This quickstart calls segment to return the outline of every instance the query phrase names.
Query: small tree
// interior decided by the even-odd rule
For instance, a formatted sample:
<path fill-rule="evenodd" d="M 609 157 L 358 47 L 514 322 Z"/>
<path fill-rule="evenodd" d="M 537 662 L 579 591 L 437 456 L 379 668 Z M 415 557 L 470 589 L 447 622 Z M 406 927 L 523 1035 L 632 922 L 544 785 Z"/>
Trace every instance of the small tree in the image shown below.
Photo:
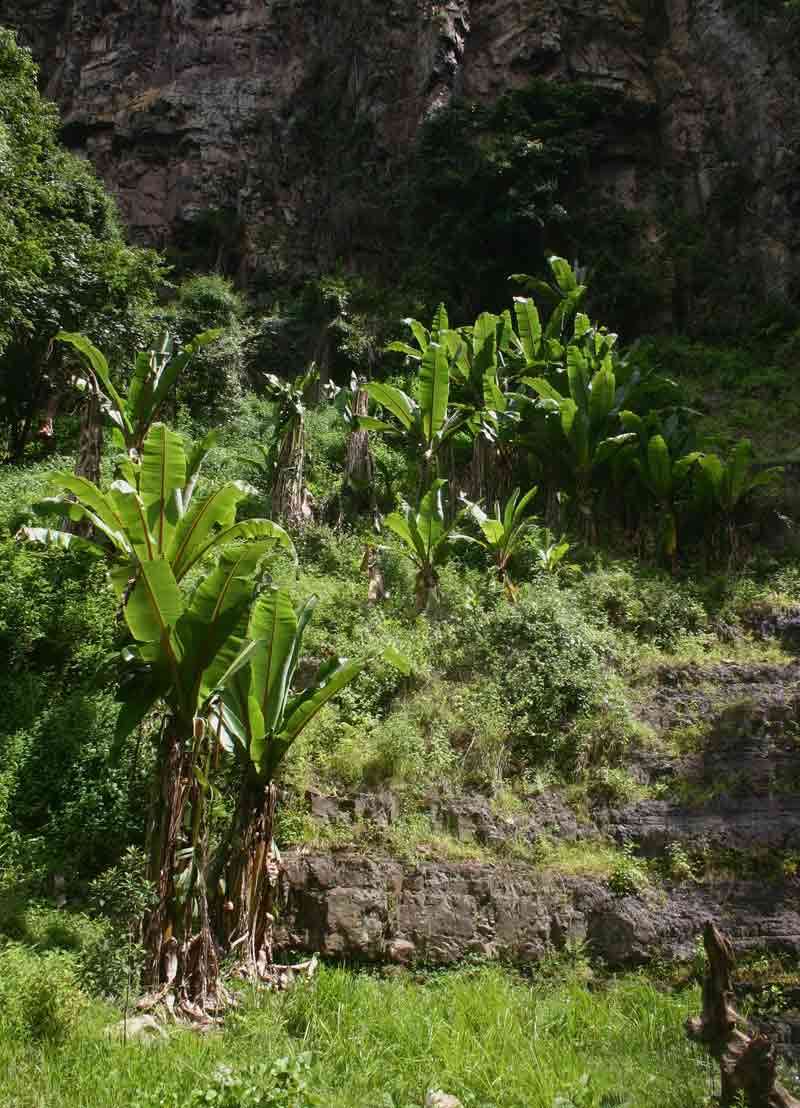
<path fill-rule="evenodd" d="M 304 481 L 306 392 L 316 379 L 316 371 L 314 367 L 294 382 L 283 381 L 271 374 L 265 374 L 268 392 L 274 403 L 270 442 L 266 448 L 261 447 L 265 468 L 272 473 L 272 517 L 290 525 L 301 526 L 310 516 L 308 493 Z"/>
<path fill-rule="evenodd" d="M 439 581 L 438 570 L 449 558 L 455 542 L 460 541 L 475 542 L 470 536 L 455 533 L 457 519 L 448 524 L 445 520 L 442 492 L 447 483 L 446 479 L 436 479 L 420 500 L 419 509 L 415 511 L 407 503 L 401 502 L 400 510 L 386 516 L 384 524 L 401 539 L 403 556 L 407 558 L 416 569 L 415 602 L 417 612 L 428 611 L 432 603 L 439 600 Z"/>
<path fill-rule="evenodd" d="M 98 415 L 103 411 L 114 426 L 132 460 L 138 460 L 146 437 L 180 375 L 194 355 L 219 338 L 220 330 L 209 330 L 198 335 L 183 349 L 176 353 L 168 334 L 163 337 L 159 348 L 140 352 L 136 355 L 132 378 L 127 389 L 118 390 L 112 381 L 108 362 L 104 354 L 83 334 L 60 332 L 56 338 L 72 347 L 80 357 L 88 376 L 78 382 L 89 393 L 89 401 Z M 93 430 L 92 460 L 78 465 L 76 473 L 96 481 L 99 476 L 99 462 L 102 440 L 99 423 Z"/>
<path fill-rule="evenodd" d="M 402 342 L 393 342 L 387 349 L 401 352 L 419 364 L 419 401 L 415 400 L 401 389 L 381 382 L 370 381 L 363 386 L 367 394 L 393 421 L 361 415 L 354 424 L 362 429 L 378 431 L 398 438 L 409 453 L 417 456 L 419 472 L 419 497 L 433 476 L 439 476 L 441 449 L 467 421 L 469 413 L 462 409 L 450 409 L 450 396 L 452 354 L 447 340 L 448 318 L 443 303 L 438 309 L 430 332 L 415 320 L 406 320 L 418 342 L 416 348 Z"/>
<path fill-rule="evenodd" d="M 240 658 L 247 664 L 233 670 L 211 710 L 211 728 L 239 762 L 240 776 L 239 794 L 226 847 L 222 925 L 225 949 L 235 949 L 249 976 L 267 977 L 272 959 L 271 911 L 277 870 L 273 837 L 276 798 L 275 777 L 291 746 L 324 705 L 380 656 L 408 673 L 407 663 L 391 648 L 351 661 L 336 656 L 321 665 L 306 689 L 292 689 L 300 658 L 303 636 L 317 600 L 313 596 L 295 608 L 287 591 L 270 587 L 257 598 L 250 617 L 247 645 Z"/>
<path fill-rule="evenodd" d="M 730 559 L 735 559 L 740 551 L 736 517 L 742 506 L 757 488 L 766 486 L 776 480 L 782 472 L 782 467 L 771 467 L 759 470 L 753 468 L 753 453 L 751 441 L 745 438 L 736 444 L 729 460 L 725 461 L 715 454 L 706 454 L 700 459 L 699 466 L 701 475 L 700 488 L 700 503 L 706 507 L 710 506 L 717 516 L 718 523 L 715 537 L 719 537 L 726 548 Z"/>
<path fill-rule="evenodd" d="M 475 541 L 492 555 L 499 581 L 505 586 L 510 598 L 514 599 L 514 587 L 508 575 L 509 563 L 526 533 L 534 524 L 533 518 L 524 516 L 526 508 L 537 492 L 537 488 L 533 487 L 521 497 L 519 488 L 515 489 L 507 500 L 501 514 L 500 502 L 495 502 L 494 517 L 489 517 L 477 503 L 465 500 L 467 513 L 478 525 L 483 537 Z"/>
<path fill-rule="evenodd" d="M 216 961 L 207 912 L 205 877 L 208 784 L 212 737 L 202 721 L 209 701 L 235 667 L 245 640 L 255 572 L 262 559 L 278 545 L 293 553 L 292 543 L 282 528 L 270 520 L 236 520 L 237 504 L 252 491 L 240 482 L 225 483 L 201 499 L 189 496 L 191 463 L 178 436 L 161 424 L 154 424 L 144 440 L 140 464 L 124 463 L 130 481 L 116 480 L 106 493 L 87 480 L 68 474 L 56 474 L 59 484 L 78 500 L 58 498 L 47 507 L 92 525 L 92 541 L 45 528 L 23 529 L 23 538 L 66 546 L 76 544 L 105 555 L 133 643 L 125 652 L 117 737 L 121 742 L 159 702 L 165 707 L 155 758 L 156 778 L 149 828 L 148 875 L 157 888 L 158 902 L 148 920 L 146 943 L 149 958 L 146 981 L 160 996 L 172 991 L 189 1016 L 216 1002 Z M 188 593 L 186 583 L 214 552 L 221 557 Z"/>

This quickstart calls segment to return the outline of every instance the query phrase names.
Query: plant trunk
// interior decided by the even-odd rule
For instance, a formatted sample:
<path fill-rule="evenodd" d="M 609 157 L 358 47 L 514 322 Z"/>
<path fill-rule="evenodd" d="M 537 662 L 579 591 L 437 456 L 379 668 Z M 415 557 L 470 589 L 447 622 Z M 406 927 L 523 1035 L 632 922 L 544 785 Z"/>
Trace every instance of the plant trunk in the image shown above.
<path fill-rule="evenodd" d="M 149 877 L 157 891 L 157 903 L 145 922 L 145 944 L 147 956 L 143 983 L 151 992 L 140 1006 L 149 1008 L 163 1001 L 169 1008 L 201 1024 L 208 1023 L 207 1011 L 218 1009 L 218 962 L 209 920 L 206 883 L 208 838 L 208 825 L 205 794 L 195 776 L 192 758 L 176 722 L 170 719 L 162 732 L 149 832 Z M 191 830 L 188 836 L 183 832 L 187 809 L 191 814 Z M 180 847 L 187 847 L 188 860 L 180 861 Z"/>
<path fill-rule="evenodd" d="M 347 495 L 351 496 L 358 511 L 368 508 L 377 526 L 379 522 L 375 486 L 375 465 L 370 446 L 369 433 L 365 430 L 353 430 L 348 437 L 342 491 L 342 499 Z M 353 413 L 355 417 L 368 415 L 368 394 L 361 388 L 355 394 Z"/>
<path fill-rule="evenodd" d="M 491 512 L 492 504 L 492 498 L 496 493 L 496 484 L 491 478 L 491 474 L 497 463 L 497 452 L 494 446 L 481 434 L 476 434 L 473 441 L 471 458 L 467 476 L 468 497 L 474 501 L 484 500 L 487 511 Z"/>
<path fill-rule="evenodd" d="M 75 468 L 75 475 L 84 477 L 95 484 L 99 484 L 103 437 L 102 413 L 97 392 L 92 388 L 87 394 L 81 410 L 78 457 Z"/>
<path fill-rule="evenodd" d="M 145 941 L 148 957 L 145 973 L 145 985 L 157 991 L 166 982 L 173 980 L 172 954 L 178 928 L 176 887 L 176 856 L 185 807 L 187 788 L 184 744 L 174 721 L 170 720 L 164 727 L 161 739 L 158 762 L 158 776 L 153 798 L 149 829 L 148 876 L 156 888 L 158 899 L 146 922 Z"/>
<path fill-rule="evenodd" d="M 282 441 L 277 462 L 275 480 L 272 492 L 272 517 L 291 526 L 299 526 L 308 521 L 311 514 L 308 493 L 304 486 L 304 423 L 301 416 L 292 425 Z"/>
<path fill-rule="evenodd" d="M 274 817 L 277 793 L 274 783 L 263 784 L 251 769 L 245 769 L 231 835 L 222 926 L 226 949 L 236 952 L 241 969 L 249 978 L 268 978 L 272 962 L 272 911 L 279 873 L 273 842 Z"/>
<path fill-rule="evenodd" d="M 417 613 L 429 612 L 439 599 L 439 581 L 438 576 L 432 567 L 428 567 L 419 570 L 416 577 L 415 590 L 415 608 Z"/>
<path fill-rule="evenodd" d="M 750 1108 L 800 1108 L 800 1102 L 776 1081 L 776 1052 L 772 1043 L 762 1034 L 746 1035 L 746 1022 L 733 1007 L 732 971 L 734 963 L 734 952 L 728 940 L 709 920 L 704 927 L 704 944 L 708 961 L 703 986 L 703 1007 L 701 1016 L 689 1019 L 686 1025 L 688 1038 L 705 1045 L 720 1066 L 721 1084 L 720 1108 L 729 1108 L 741 1104 Z"/>

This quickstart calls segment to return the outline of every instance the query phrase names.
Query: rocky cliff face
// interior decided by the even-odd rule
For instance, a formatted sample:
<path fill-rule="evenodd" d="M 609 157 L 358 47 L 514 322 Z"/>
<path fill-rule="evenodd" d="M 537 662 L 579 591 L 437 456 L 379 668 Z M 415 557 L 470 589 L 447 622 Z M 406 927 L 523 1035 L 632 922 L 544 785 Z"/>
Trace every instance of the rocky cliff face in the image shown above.
<path fill-rule="evenodd" d="M 381 198 L 401 173 L 403 159 L 426 118 L 458 96 L 481 102 L 527 84 L 536 75 L 563 82 L 587 81 L 652 107 L 652 140 L 647 157 L 623 130 L 594 155 L 590 174 L 599 193 L 643 213 L 643 232 L 667 284 L 696 264 L 690 234 L 686 251 L 665 249 L 665 223 L 677 212 L 700 228 L 713 220 L 716 246 L 733 268 L 746 267 L 752 289 L 770 293 L 790 291 L 796 274 L 798 189 L 795 176 L 800 119 L 799 88 L 779 16 L 761 20 L 757 29 L 743 26 L 729 0 L 448 0 L 108 0 L 0 0 L 0 22 L 17 26 L 41 62 L 45 88 L 62 110 L 68 144 L 88 155 L 116 195 L 136 240 L 190 250 L 203 245 L 224 265 L 255 285 L 324 269 L 339 260 L 363 269 L 389 246 Z"/>

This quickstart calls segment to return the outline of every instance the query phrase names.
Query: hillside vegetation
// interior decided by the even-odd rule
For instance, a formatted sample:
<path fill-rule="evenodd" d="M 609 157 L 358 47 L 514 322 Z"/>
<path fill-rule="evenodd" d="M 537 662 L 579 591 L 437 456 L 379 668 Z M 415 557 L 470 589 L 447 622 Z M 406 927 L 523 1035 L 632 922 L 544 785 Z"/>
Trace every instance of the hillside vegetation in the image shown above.
<path fill-rule="evenodd" d="M 800 579 L 794 523 L 796 426 L 792 367 L 798 332 L 788 306 L 763 318 L 733 348 L 664 336 L 629 345 L 593 313 L 590 277 L 555 254 L 510 279 L 507 307 L 451 320 L 444 302 L 402 320 L 377 293 L 340 274 L 322 277 L 264 315 L 219 274 L 197 274 L 173 286 L 158 256 L 126 245 L 98 181 L 58 146 L 56 115 L 39 99 L 30 57 L 0 30 L 0 225 L 15 236 L 0 248 L 0 420 L 7 445 L 0 473 L 0 1053 L 3 1106 L 410 1106 L 440 1086 L 475 1108 L 707 1104 L 715 1089 L 704 1060 L 684 1038 L 684 1019 L 699 1006 L 700 955 L 678 967 L 653 953 L 652 973 L 610 974 L 584 943 L 559 942 L 538 965 L 376 970 L 329 965 L 285 993 L 276 992 L 273 942 L 285 853 L 310 847 L 398 858 L 507 864 L 596 880 L 615 897 L 668 896 L 671 887 L 754 876 L 796 889 L 797 850 L 672 841 L 654 852 L 605 831 L 613 812 L 637 801 L 666 800 L 692 811 L 719 797 L 761 795 L 752 781 L 694 772 L 729 701 L 719 691 L 732 671 L 780 688 L 795 658 Z M 570 842 L 515 833 L 488 843 L 435 823 L 431 798 L 479 797 L 507 825 L 547 794 L 593 831 Z M 782 1014 L 797 980 L 794 959 L 753 953 L 754 1013 Z M 314 799 L 391 794 L 393 819 L 318 819 Z M 171 1031 L 148 1046 L 107 1035 L 144 993 Z M 796 718 L 779 721 L 789 754 L 769 783 L 770 796 L 796 793 Z"/>

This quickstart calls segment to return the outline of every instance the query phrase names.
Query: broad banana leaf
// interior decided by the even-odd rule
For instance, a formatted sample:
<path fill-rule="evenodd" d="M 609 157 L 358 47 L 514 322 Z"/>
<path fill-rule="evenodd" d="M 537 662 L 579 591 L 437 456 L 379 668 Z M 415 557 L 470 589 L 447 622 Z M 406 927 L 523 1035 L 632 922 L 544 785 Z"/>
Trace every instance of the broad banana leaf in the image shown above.
<path fill-rule="evenodd" d="M 587 410 L 589 406 L 588 389 L 589 384 L 588 365 L 587 358 L 579 347 L 572 345 L 567 348 L 567 372 L 570 396 L 581 410 Z"/>
<path fill-rule="evenodd" d="M 439 334 L 449 329 L 449 320 L 447 310 L 442 301 L 437 308 L 432 321 L 430 336 L 431 341 L 438 341 Z"/>
<path fill-rule="evenodd" d="M 614 405 L 616 386 L 615 376 L 609 362 L 596 372 L 591 380 L 589 396 L 589 416 L 591 425 L 593 429 L 601 428 L 610 414 Z"/>
<path fill-rule="evenodd" d="M 647 472 L 651 490 L 658 501 L 665 503 L 670 502 L 672 495 L 672 463 L 666 442 L 661 435 L 655 435 L 650 438 L 647 449 Z"/>
<path fill-rule="evenodd" d="M 416 405 L 402 390 L 379 382 L 367 382 L 364 387 L 369 396 L 393 415 L 406 430 L 410 429 L 414 422 L 416 411 Z"/>
<path fill-rule="evenodd" d="M 411 557 L 420 564 L 424 564 L 427 559 L 428 553 L 417 525 L 413 511 L 408 504 L 402 504 L 400 512 L 389 513 L 384 519 L 384 524 L 400 538 L 405 544 Z"/>
<path fill-rule="evenodd" d="M 209 495 L 190 507 L 178 522 L 167 552 L 177 580 L 181 579 L 187 568 L 194 564 L 196 552 L 202 549 L 217 528 L 230 528 L 235 521 L 238 503 L 253 492 L 250 486 L 243 482 L 233 481 L 220 486 Z"/>
<path fill-rule="evenodd" d="M 254 652 L 250 662 L 251 674 L 251 693 L 258 708 L 256 719 L 251 715 L 251 728 L 257 748 L 252 753 L 254 763 L 260 766 L 265 736 L 271 736 L 282 722 L 282 716 L 289 692 L 292 660 L 297 654 L 296 638 L 299 630 L 299 622 L 288 592 L 272 587 L 260 595 L 253 609 L 248 634 L 250 638 L 261 642 L 261 649 Z"/>
<path fill-rule="evenodd" d="M 447 482 L 443 479 L 435 479 L 421 500 L 419 510 L 414 521 L 421 537 L 428 559 L 442 537 L 445 529 L 442 491 Z"/>
<path fill-rule="evenodd" d="M 219 684 L 245 643 L 248 629 L 248 619 L 256 566 L 270 548 L 270 543 L 252 543 L 232 548 L 223 553 L 218 564 L 204 579 L 194 592 L 188 607 L 176 625 L 176 634 L 181 642 L 183 657 L 182 666 L 185 688 L 195 687 L 195 700 L 202 701 Z"/>
<path fill-rule="evenodd" d="M 162 369 L 153 392 L 152 405 L 149 418 L 155 417 L 177 379 L 180 373 L 196 352 L 206 346 L 218 340 L 222 333 L 222 329 L 212 329 L 197 335 L 187 346 L 184 350 L 170 359 Z"/>
<path fill-rule="evenodd" d="M 79 333 L 69 333 L 61 331 L 56 335 L 56 339 L 72 346 L 88 363 L 114 406 L 119 417 L 119 423 L 129 434 L 132 430 L 131 423 L 126 411 L 126 405 L 111 381 L 107 360 L 100 350 L 87 338 Z"/>
<path fill-rule="evenodd" d="M 140 473 L 139 489 L 149 527 L 155 541 L 158 555 L 166 554 L 179 517 L 182 493 L 187 481 L 186 456 L 181 437 L 160 422 L 150 428 L 144 442 Z"/>
<path fill-rule="evenodd" d="M 548 258 L 548 263 L 559 290 L 565 296 L 574 291 L 578 288 L 576 277 L 570 265 L 564 258 L 554 255 Z"/>
<path fill-rule="evenodd" d="M 124 610 L 126 621 L 134 638 L 141 642 L 173 641 L 172 630 L 184 612 L 184 599 L 166 558 L 151 560 L 140 558 L 140 572 Z M 172 655 L 177 658 L 179 652 L 177 646 L 172 646 Z"/>
<path fill-rule="evenodd" d="M 532 299 L 519 297 L 514 297 L 514 307 L 519 335 L 526 361 L 529 365 L 535 362 L 539 355 L 542 336 L 542 327 L 538 311 Z"/>
<path fill-rule="evenodd" d="M 423 434 L 426 442 L 431 443 L 441 431 L 447 417 L 449 397 L 450 367 L 445 347 L 437 342 L 431 341 L 421 362 L 419 378 L 420 383 L 419 396 Z"/>
<path fill-rule="evenodd" d="M 146 549 L 149 560 L 160 555 L 155 539 L 150 531 L 143 502 L 136 489 L 124 481 L 119 480 L 113 482 L 109 490 L 108 497 L 123 528 L 126 538 L 132 546 Z"/>
<path fill-rule="evenodd" d="M 92 541 L 69 532 L 48 528 L 24 526 L 18 531 L 18 536 L 30 542 L 67 549 L 71 548 L 89 551 L 96 556 L 103 556 L 104 549 Z"/>

